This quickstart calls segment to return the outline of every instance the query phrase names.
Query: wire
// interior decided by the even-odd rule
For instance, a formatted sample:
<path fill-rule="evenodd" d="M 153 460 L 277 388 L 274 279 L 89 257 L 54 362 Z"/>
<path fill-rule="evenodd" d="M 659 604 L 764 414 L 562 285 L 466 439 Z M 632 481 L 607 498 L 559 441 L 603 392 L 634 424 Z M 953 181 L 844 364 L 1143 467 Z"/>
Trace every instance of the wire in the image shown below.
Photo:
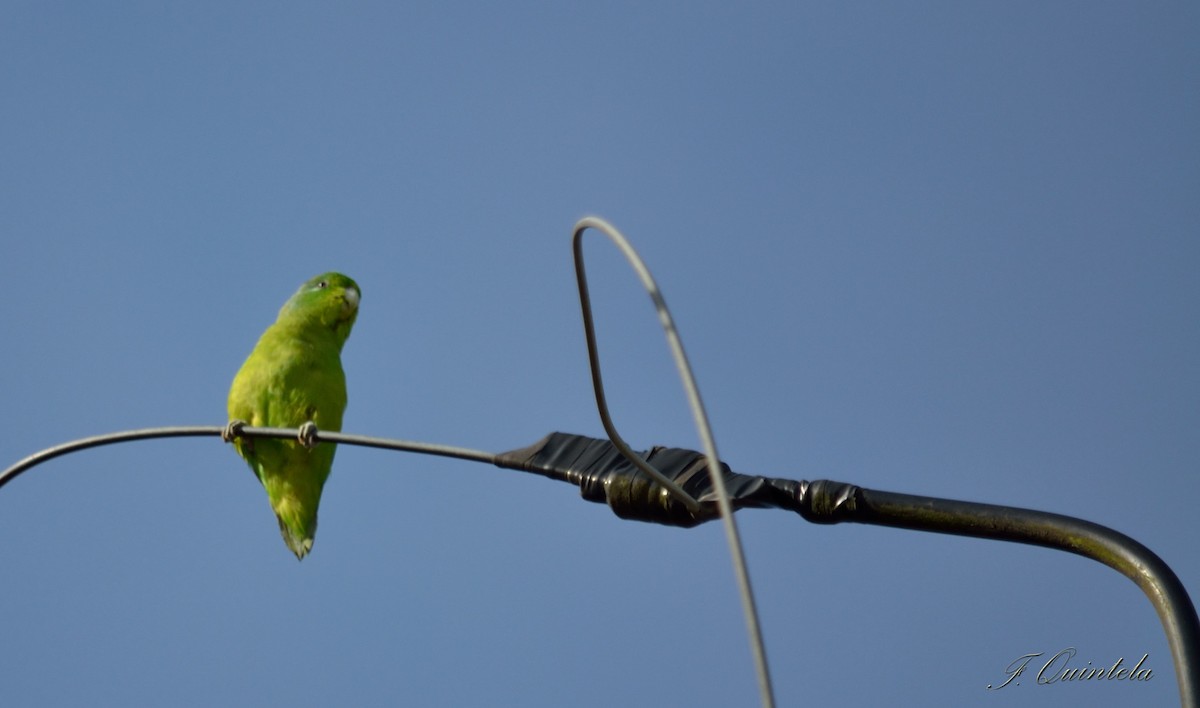
<path fill-rule="evenodd" d="M 762 633 L 741 541 L 721 472 L 721 466 L 710 424 L 676 326 L 660 290 L 642 259 L 619 231 L 608 222 L 597 217 L 585 217 L 576 223 L 573 235 L 573 247 L 577 279 L 595 395 L 602 422 L 613 443 L 629 461 L 664 485 L 668 489 L 696 505 L 694 500 L 681 489 L 675 492 L 671 483 L 633 452 L 618 434 L 609 414 L 604 394 L 582 250 L 582 234 L 591 227 L 606 235 L 621 251 L 635 271 L 653 301 L 682 381 L 708 463 L 709 474 L 713 484 L 738 585 L 763 705 L 770 708 L 775 704 Z"/>
<path fill-rule="evenodd" d="M 60 456 L 85 449 L 118 443 L 146 439 L 180 437 L 221 436 L 227 428 L 223 426 L 173 426 L 125 431 L 96 436 L 73 441 L 49 448 L 24 458 L 0 473 L 0 488 L 30 468 Z M 317 430 L 315 440 L 320 441 L 419 453 L 496 464 L 496 455 L 481 451 L 459 447 Z M 274 428 L 260 428 L 245 426 L 240 429 L 239 434 L 245 437 L 295 439 L 298 435 L 298 429 Z"/>
<path fill-rule="evenodd" d="M 610 439 L 622 454 L 643 472 L 655 480 L 693 513 L 699 510 L 699 503 L 674 482 L 636 455 L 617 430 L 611 416 L 606 400 L 591 307 L 591 301 L 583 258 L 581 236 L 584 230 L 595 225 L 613 240 L 629 259 L 651 292 L 652 298 L 656 296 L 657 290 L 640 260 L 625 240 L 612 227 L 597 219 L 586 219 L 577 223 L 573 239 L 575 266 L 591 375 L 597 408 L 604 428 Z M 667 309 L 664 302 L 660 308 L 660 315 Z M 670 327 L 668 315 L 663 327 Z M 657 308 L 662 300 L 659 296 L 655 301 Z"/>

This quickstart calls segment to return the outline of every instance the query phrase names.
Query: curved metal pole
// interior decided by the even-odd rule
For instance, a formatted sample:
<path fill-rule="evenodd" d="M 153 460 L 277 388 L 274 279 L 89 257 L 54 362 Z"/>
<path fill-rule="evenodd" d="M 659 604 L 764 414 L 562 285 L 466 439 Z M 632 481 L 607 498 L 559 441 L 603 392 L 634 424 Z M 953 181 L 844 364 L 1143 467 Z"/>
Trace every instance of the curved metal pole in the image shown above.
<path fill-rule="evenodd" d="M 1183 584 L 1167 564 L 1143 544 L 1112 529 L 1082 519 L 1035 510 L 873 490 L 826 480 L 810 482 L 802 495 L 800 514 L 815 523 L 852 522 L 1022 543 L 1063 550 L 1101 562 L 1130 578 L 1139 586 L 1155 608 L 1171 649 L 1182 707 L 1200 707 L 1200 618 Z"/>

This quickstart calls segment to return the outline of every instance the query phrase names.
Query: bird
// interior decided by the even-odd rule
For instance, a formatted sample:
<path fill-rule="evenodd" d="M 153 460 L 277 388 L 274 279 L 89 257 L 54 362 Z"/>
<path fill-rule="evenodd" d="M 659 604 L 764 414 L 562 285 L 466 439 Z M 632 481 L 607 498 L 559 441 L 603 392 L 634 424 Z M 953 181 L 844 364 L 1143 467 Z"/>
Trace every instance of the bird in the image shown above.
<path fill-rule="evenodd" d="M 307 280 L 283 305 L 275 322 L 266 329 L 232 381 L 227 403 L 229 422 L 222 436 L 242 457 L 263 486 L 287 547 L 301 560 L 312 550 L 317 524 L 317 514 L 322 491 L 331 470 L 336 448 L 333 443 L 316 441 L 317 430 L 340 431 L 347 400 L 345 376 L 340 354 L 358 315 L 361 290 L 353 278 L 330 271 Z M 252 438 L 240 435 L 243 426 L 299 428 L 297 439 Z"/>

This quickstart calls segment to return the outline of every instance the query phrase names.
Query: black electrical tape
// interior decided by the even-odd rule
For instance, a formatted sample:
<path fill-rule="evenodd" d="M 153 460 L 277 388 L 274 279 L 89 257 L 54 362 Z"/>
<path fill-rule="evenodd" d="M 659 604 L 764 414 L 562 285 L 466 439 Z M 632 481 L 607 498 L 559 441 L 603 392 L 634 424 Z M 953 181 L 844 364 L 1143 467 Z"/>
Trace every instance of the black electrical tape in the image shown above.
<path fill-rule="evenodd" d="M 618 517 L 683 527 L 691 527 L 719 517 L 717 498 L 709 475 L 706 456 L 702 453 L 685 449 L 658 447 L 636 454 L 650 465 L 680 486 L 700 503 L 700 509 L 693 513 L 664 488 L 642 472 L 608 440 L 563 433 L 552 433 L 530 446 L 497 455 L 496 464 L 501 467 L 532 472 L 578 485 L 585 500 L 608 504 Z M 804 482 L 738 474 L 722 463 L 722 475 L 733 508 L 781 508 L 799 512 Z"/>

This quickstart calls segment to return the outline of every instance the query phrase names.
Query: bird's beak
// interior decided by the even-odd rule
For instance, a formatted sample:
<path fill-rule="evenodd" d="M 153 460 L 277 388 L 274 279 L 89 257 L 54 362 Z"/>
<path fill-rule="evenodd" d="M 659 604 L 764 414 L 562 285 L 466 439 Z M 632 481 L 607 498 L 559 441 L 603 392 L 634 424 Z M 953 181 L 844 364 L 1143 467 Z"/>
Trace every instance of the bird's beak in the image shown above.
<path fill-rule="evenodd" d="M 347 310 L 353 310 L 357 308 L 360 300 L 360 293 L 357 288 L 352 287 L 344 289 L 344 299 L 347 305 Z"/>

